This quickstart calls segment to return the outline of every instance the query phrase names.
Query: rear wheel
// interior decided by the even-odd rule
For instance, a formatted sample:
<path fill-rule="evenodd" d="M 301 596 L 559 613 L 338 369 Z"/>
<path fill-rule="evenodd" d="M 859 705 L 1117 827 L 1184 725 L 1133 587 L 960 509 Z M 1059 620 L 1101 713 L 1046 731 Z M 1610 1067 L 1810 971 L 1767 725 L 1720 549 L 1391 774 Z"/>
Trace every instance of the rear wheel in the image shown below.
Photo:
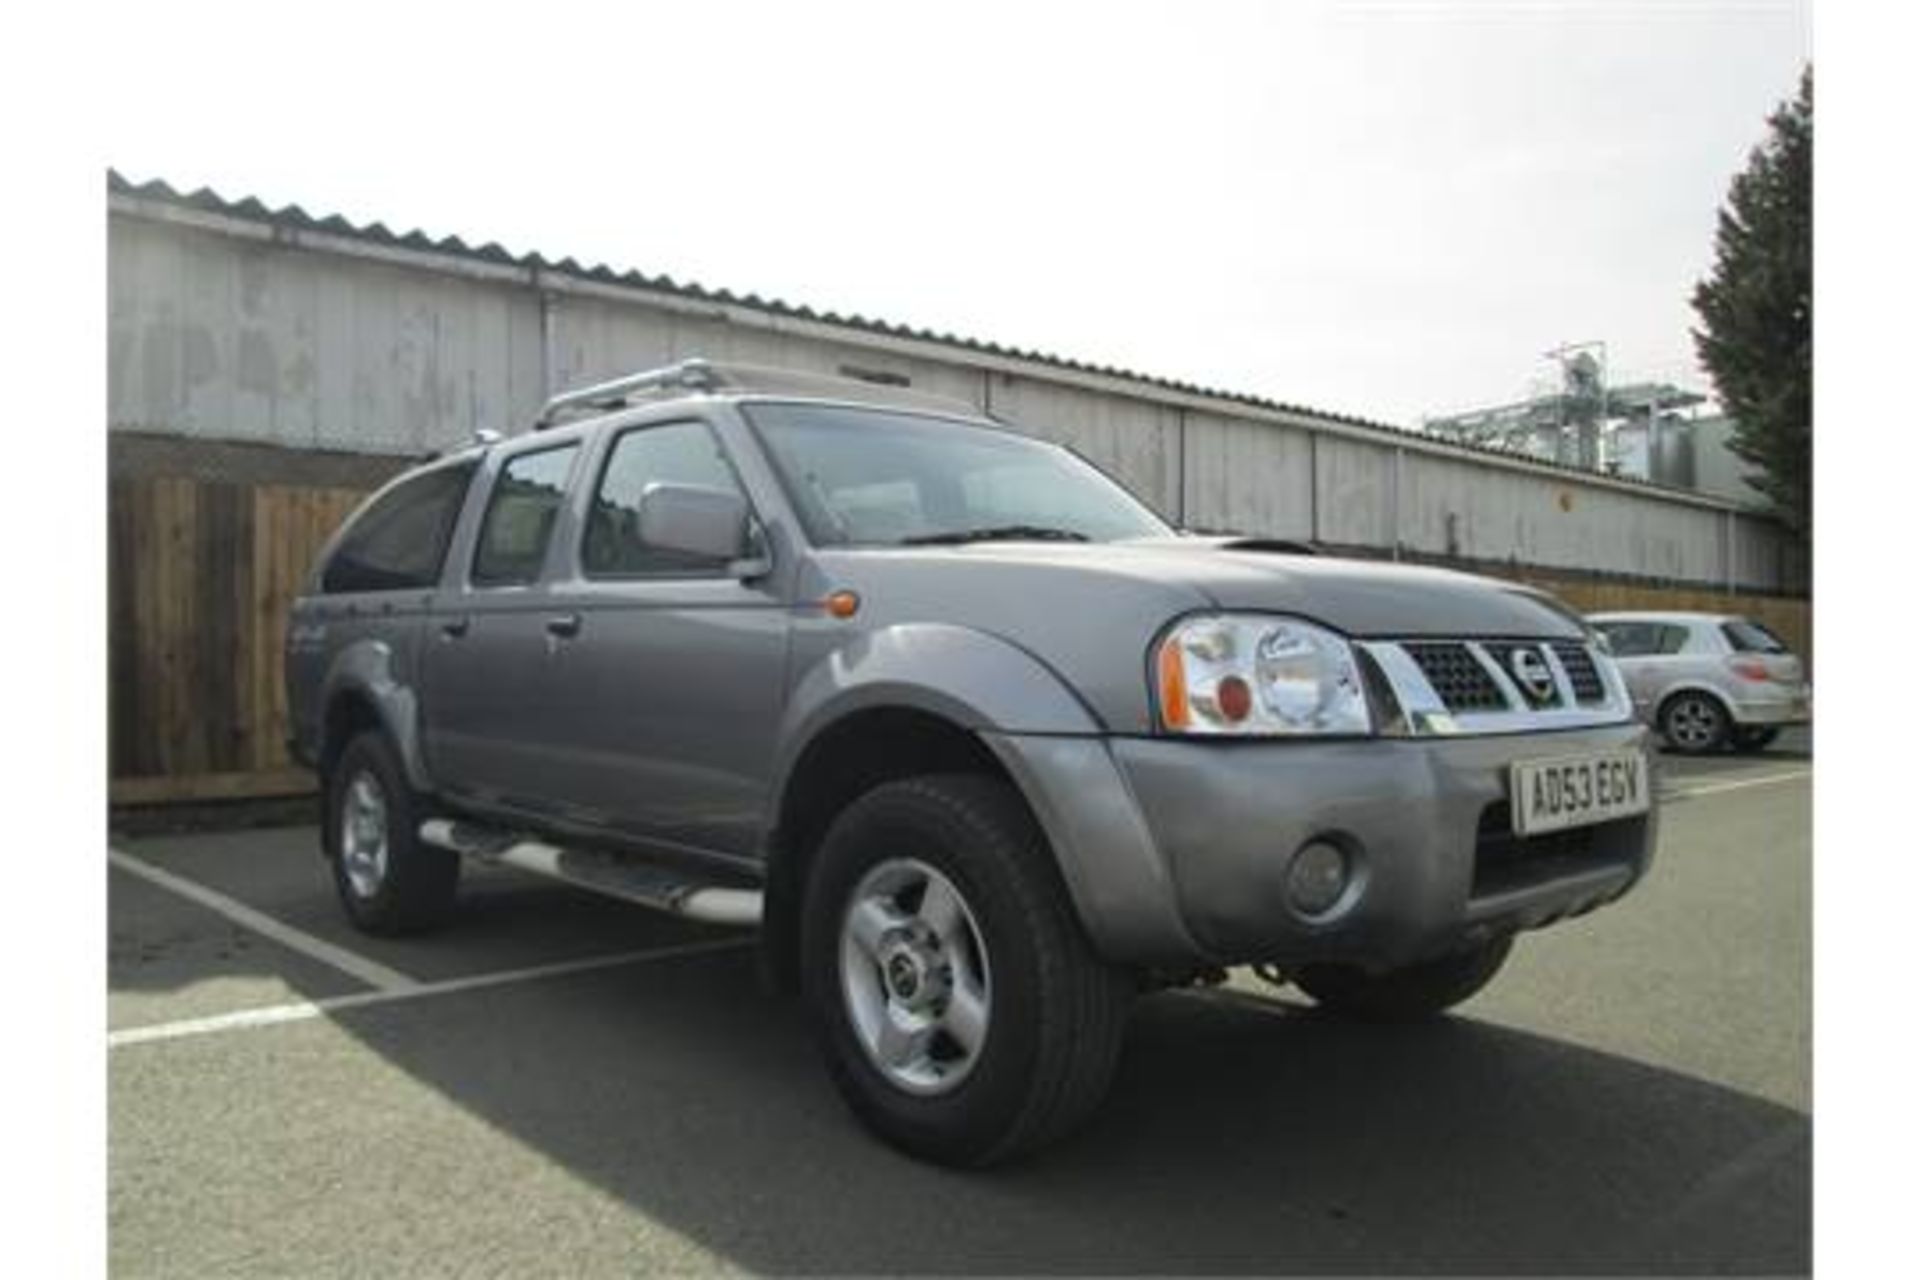
<path fill-rule="evenodd" d="M 939 775 L 884 784 L 852 803 L 832 824 L 816 858 L 806 897 L 801 950 L 804 989 L 832 1078 L 855 1113 L 880 1136 L 913 1155 L 945 1164 L 979 1167 L 1004 1161 L 1060 1137 L 1086 1117 L 1104 1096 L 1116 1062 L 1132 987 L 1127 975 L 1093 955 L 1042 835 L 1016 793 L 1002 781 L 971 775 Z"/>
<path fill-rule="evenodd" d="M 327 850 L 338 896 L 351 921 L 365 933 L 395 935 L 422 931 L 442 921 L 453 905 L 459 874 L 459 855 L 418 841 L 419 801 L 407 784 L 403 768 L 389 741 L 377 731 L 365 731 L 350 741 L 327 776 Z"/>
<path fill-rule="evenodd" d="M 1731 725 L 1730 718 L 1721 703 L 1711 695 L 1699 692 L 1682 692 L 1673 696 L 1664 704 L 1660 717 L 1660 726 L 1663 736 L 1670 747 L 1683 754 L 1696 755 L 1717 752 L 1728 743 Z"/>
<path fill-rule="evenodd" d="M 1357 967 L 1310 965 L 1297 970 L 1292 979 L 1321 1007 L 1338 1014 L 1379 1021 L 1409 1020 L 1436 1015 L 1470 998 L 1484 988 L 1502 968 L 1513 946 L 1510 935 L 1473 949 L 1383 973 L 1372 973 Z"/>
<path fill-rule="evenodd" d="M 1780 730 L 1776 727 L 1768 726 L 1757 726 L 1753 727 L 1735 727 L 1732 739 L 1735 750 L 1742 752 L 1756 752 L 1764 750 L 1778 738 Z"/>

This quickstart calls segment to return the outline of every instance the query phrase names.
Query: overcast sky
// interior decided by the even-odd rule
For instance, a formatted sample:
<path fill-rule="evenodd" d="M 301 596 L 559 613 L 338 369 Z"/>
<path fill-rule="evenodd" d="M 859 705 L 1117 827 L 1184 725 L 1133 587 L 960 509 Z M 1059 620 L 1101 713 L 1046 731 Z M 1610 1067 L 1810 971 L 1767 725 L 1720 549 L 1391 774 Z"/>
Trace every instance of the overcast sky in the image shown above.
<path fill-rule="evenodd" d="M 1396 422 L 1525 395 L 1549 373 L 1541 353 L 1565 341 L 1606 340 L 1615 382 L 1655 377 L 1705 389 L 1688 336 L 1691 285 L 1709 268 L 1716 207 L 1811 51 L 1806 6 L 1788 0 L 1116 5 L 734 5 L 703 1 L 582 12 L 560 3 L 493 8 L 334 4 L 268 30 L 257 5 L 191 19 L 174 4 L 124 14 L 100 81 L 117 100 L 106 160 L 126 174 L 481 241 L 615 265 Z"/>

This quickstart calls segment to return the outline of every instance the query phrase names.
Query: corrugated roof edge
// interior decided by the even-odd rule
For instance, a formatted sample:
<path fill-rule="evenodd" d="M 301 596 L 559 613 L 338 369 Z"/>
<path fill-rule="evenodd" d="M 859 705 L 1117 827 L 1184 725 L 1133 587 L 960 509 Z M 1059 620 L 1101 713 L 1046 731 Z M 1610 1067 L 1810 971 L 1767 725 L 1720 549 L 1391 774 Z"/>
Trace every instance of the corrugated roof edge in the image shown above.
<path fill-rule="evenodd" d="M 1726 506 L 1750 517 L 1764 515 L 1692 490 L 1633 477 L 1600 473 L 1532 455 L 1437 437 L 1384 422 L 1181 381 L 859 316 L 850 316 L 723 289 L 712 289 L 634 270 L 616 271 L 605 264 L 583 265 L 571 257 L 555 260 L 533 252 L 514 257 L 495 241 L 473 247 L 454 234 L 435 239 L 416 229 L 399 235 L 378 221 L 361 227 L 336 214 L 317 218 L 295 203 L 273 209 L 254 196 L 231 200 L 204 186 L 185 194 L 159 178 L 137 183 L 109 167 L 108 192 L 221 215 L 324 232 L 386 246 L 436 252 L 490 263 L 571 276 L 584 281 L 640 288 L 974 352 L 1133 383 L 1182 394 L 1366 429 L 1511 463 L 1519 462 L 1606 484 L 1627 485 L 1712 506 Z"/>

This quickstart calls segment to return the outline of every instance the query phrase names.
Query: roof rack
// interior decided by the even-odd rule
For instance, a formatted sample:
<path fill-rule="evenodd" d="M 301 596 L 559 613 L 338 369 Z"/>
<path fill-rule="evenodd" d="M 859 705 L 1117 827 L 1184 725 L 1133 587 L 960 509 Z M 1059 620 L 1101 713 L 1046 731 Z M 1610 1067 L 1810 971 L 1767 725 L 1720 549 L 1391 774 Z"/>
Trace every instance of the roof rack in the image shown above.
<path fill-rule="evenodd" d="M 626 406 L 643 393 L 669 390 L 708 391 L 718 385 L 713 370 L 706 360 L 695 358 L 659 368 L 636 373 L 555 395 L 546 402 L 534 424 L 535 431 L 553 426 L 567 417 L 615 410 Z"/>
<path fill-rule="evenodd" d="M 615 411 L 650 395 L 687 392 L 789 395 L 806 398 L 876 403 L 972 417 L 984 416 L 978 407 L 966 401 L 895 383 L 752 365 L 716 364 L 701 358 L 690 358 L 669 366 L 638 372 L 556 395 L 547 401 L 533 425 L 537 432 L 572 418 Z"/>

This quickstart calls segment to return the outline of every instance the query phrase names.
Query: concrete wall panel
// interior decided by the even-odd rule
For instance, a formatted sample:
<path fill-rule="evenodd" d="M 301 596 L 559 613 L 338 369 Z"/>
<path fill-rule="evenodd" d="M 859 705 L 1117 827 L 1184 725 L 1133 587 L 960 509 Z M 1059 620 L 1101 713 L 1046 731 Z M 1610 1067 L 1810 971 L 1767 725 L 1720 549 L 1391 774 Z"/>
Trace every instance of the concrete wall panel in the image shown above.
<path fill-rule="evenodd" d="M 1318 442 L 1319 486 L 1319 520 L 1322 540 L 1337 544 L 1389 547 L 1393 546 L 1394 459 L 1391 447 L 1326 435 Z"/>
<path fill-rule="evenodd" d="M 1292 539 L 1316 538 L 1313 479 L 1315 445 L 1309 432 L 1272 424 L 1189 411 L 1184 414 L 1184 523 L 1189 527 Z"/>
<path fill-rule="evenodd" d="M 883 373 L 993 412 L 1034 435 L 1068 444 L 1117 477 L 1168 518 L 1199 527 L 1424 554 L 1771 590 L 1804 585 L 1806 569 L 1775 525 L 1673 495 L 1436 451 L 1416 439 L 1403 445 L 1332 422 L 1292 424 L 1180 403 L 1149 387 L 1100 389 L 1071 373 L 869 333 L 642 293 L 610 294 L 521 268 L 464 268 L 455 260 L 394 261 L 395 254 L 305 247 L 258 235 L 259 223 L 196 227 L 117 211 L 109 225 L 109 415 L 113 428 L 374 454 L 417 454 L 461 441 L 476 429 L 519 430 L 551 391 L 691 356 L 838 373 Z"/>
<path fill-rule="evenodd" d="M 1171 519 L 1177 515 L 1179 470 L 1179 410 L 1147 402 L 1133 401 L 1028 377 L 994 375 L 990 387 L 992 413 L 1035 437 L 1069 445 L 1122 483 L 1164 517 Z"/>

